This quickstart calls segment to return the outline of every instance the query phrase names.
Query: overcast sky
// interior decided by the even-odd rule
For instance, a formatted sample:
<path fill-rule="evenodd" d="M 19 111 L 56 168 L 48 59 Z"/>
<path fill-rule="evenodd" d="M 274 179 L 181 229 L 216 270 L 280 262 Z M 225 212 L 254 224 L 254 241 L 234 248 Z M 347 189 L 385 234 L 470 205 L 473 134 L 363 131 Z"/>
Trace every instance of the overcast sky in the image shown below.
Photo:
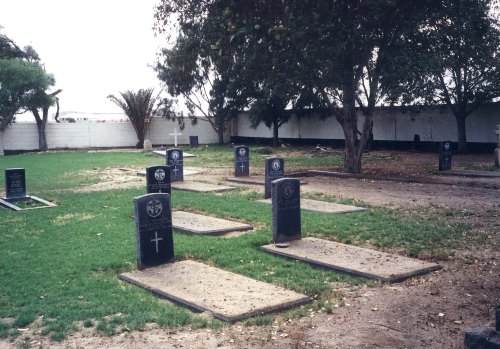
<path fill-rule="evenodd" d="M 147 66 L 154 64 L 157 52 L 162 43 L 161 39 L 155 37 L 152 28 L 154 24 L 154 6 L 159 0 L 122 1 L 118 0 L 87 0 L 83 1 L 61 0 L 0 0 L 0 26 L 3 26 L 3 32 L 21 47 L 32 45 L 39 55 L 47 71 L 54 74 L 56 81 L 55 89 L 62 88 L 63 92 L 59 95 L 61 111 L 100 112 L 120 112 L 121 110 L 106 98 L 110 94 L 116 94 L 126 90 L 153 87 L 159 92 L 160 85 L 152 68 Z"/>

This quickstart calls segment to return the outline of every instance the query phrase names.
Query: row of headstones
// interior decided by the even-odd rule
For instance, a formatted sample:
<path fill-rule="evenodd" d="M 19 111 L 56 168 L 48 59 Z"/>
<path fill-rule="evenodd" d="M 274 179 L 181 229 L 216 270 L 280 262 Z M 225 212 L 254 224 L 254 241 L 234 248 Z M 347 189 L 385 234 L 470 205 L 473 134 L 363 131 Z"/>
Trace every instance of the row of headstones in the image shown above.
<path fill-rule="evenodd" d="M 234 148 L 235 168 L 235 177 L 245 176 L 249 176 L 249 146 L 238 146 Z M 440 142 L 439 151 L 439 171 L 451 170 L 452 166 L 452 158 L 451 141 Z M 270 158 L 266 162 L 266 198 L 269 198 L 268 193 L 270 193 L 270 185 L 268 185 L 267 177 L 273 178 L 274 177 L 283 177 L 283 174 L 279 175 L 283 171 L 283 167 L 277 162 L 279 158 Z"/>
<path fill-rule="evenodd" d="M 168 170 L 163 166 L 147 168 L 148 192 L 154 188 L 155 193 L 147 194 L 134 199 L 137 248 L 137 262 L 139 270 L 174 261 L 174 254 L 171 205 L 170 184 L 168 180 Z M 270 182 L 272 202 L 272 220 L 273 242 L 280 243 L 301 238 L 300 197 L 300 180 L 291 178 L 279 178 Z M 271 159 L 266 160 L 266 174 L 268 169 L 274 174 L 281 174 L 283 167 L 283 159 Z M 157 191 L 162 189 L 162 193 Z M 149 185 L 153 183 L 154 187 Z"/>

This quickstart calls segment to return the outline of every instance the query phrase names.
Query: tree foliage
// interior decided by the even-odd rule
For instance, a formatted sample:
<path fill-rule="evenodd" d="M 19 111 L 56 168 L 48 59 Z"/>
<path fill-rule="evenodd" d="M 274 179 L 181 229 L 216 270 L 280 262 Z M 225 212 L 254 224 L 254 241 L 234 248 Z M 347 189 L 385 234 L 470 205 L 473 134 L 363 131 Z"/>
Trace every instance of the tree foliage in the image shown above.
<path fill-rule="evenodd" d="M 59 101 L 57 96 L 62 90 L 58 90 L 50 93 L 46 91 L 55 85 L 55 80 L 52 74 L 48 74 L 40 63 L 40 59 L 36 51 L 30 45 L 21 50 L 10 38 L 0 33 L 0 131 L 3 131 L 12 121 L 16 114 L 28 111 L 32 112 L 36 121 L 39 141 L 39 150 L 44 151 L 48 150 L 48 147 L 45 130 L 48 119 L 48 113 L 50 106 L 57 104 L 56 121 L 59 111 Z"/>
<path fill-rule="evenodd" d="M 154 89 L 151 88 L 147 89 L 139 89 L 137 92 L 129 90 L 124 92 L 120 92 L 121 98 L 116 97 L 112 94 L 107 97 L 114 103 L 122 109 L 132 123 L 138 139 L 137 148 L 143 148 L 145 137 L 153 117 L 156 113 L 159 107 L 159 97 L 154 95 Z"/>
<path fill-rule="evenodd" d="M 450 105 L 459 110 L 461 103 L 469 110 L 475 105 L 471 99 L 451 98 L 451 91 L 463 86 L 466 79 L 480 87 L 474 94 L 470 86 L 467 93 L 462 89 L 462 96 L 468 94 L 478 96 L 482 100 L 491 100 L 494 89 L 485 89 L 489 84 L 487 80 L 495 76 L 497 63 L 490 58 L 497 57 L 498 35 L 486 21 L 489 0 L 432 1 L 428 0 L 397 1 L 387 0 L 304 0 L 300 1 L 272 0 L 209 0 L 200 2 L 195 0 L 163 0 L 157 9 L 158 27 L 165 29 L 177 24 L 180 35 L 177 44 L 186 39 L 196 38 L 187 52 L 189 64 L 184 62 L 180 71 L 188 78 L 198 70 L 209 66 L 206 76 L 210 76 L 214 63 L 226 60 L 238 69 L 223 71 L 235 80 L 244 81 L 240 95 L 254 100 L 255 121 L 272 118 L 284 120 L 288 116 L 277 111 L 282 107 L 293 108 L 293 102 L 299 100 L 303 90 L 320 99 L 317 104 L 327 106 L 329 113 L 335 117 L 343 131 L 345 140 L 345 172 L 361 172 L 362 155 L 371 134 L 375 106 L 385 100 L 401 103 L 430 98 L 448 98 Z M 405 92 L 426 85 L 410 98 L 405 97 Z M 464 60 L 466 50 L 475 53 L 475 57 Z M 446 73 L 439 79 L 430 78 L 438 71 Z M 459 69 L 453 67 L 453 60 L 467 66 Z M 472 68 L 480 66 L 480 75 L 471 74 Z M 470 5 L 475 9 L 466 13 Z M 167 60 L 165 66 L 173 63 Z M 209 44 L 212 50 L 206 51 Z"/>
<path fill-rule="evenodd" d="M 50 100 L 46 98 L 43 92 L 54 85 L 54 79 L 52 75 L 46 73 L 39 64 L 20 59 L 8 59 L 0 58 L 0 131 L 3 131 L 12 120 L 17 113 L 27 111 L 37 105 L 46 104 L 50 104 Z"/>
<path fill-rule="evenodd" d="M 203 115 L 218 134 L 220 144 L 224 143 L 224 134 L 230 122 L 244 107 L 248 103 L 243 94 L 242 81 L 237 78 L 239 66 L 232 55 L 223 55 L 219 53 L 220 43 L 213 40 L 219 34 L 215 22 L 207 21 L 193 25 L 180 20 L 180 32 L 173 48 L 162 50 L 156 66 L 159 79 L 164 82 L 170 94 L 174 96 L 183 96 L 186 101 L 186 105 L 189 111 L 189 116 L 194 124 L 197 120 L 196 115 Z"/>
<path fill-rule="evenodd" d="M 391 93 L 392 100 L 408 104 L 423 104 L 447 106 L 453 113 L 457 123 L 459 151 L 465 153 L 467 141 L 465 121 L 474 110 L 500 96 L 500 33 L 497 22 L 491 15 L 491 7 L 494 1 L 480 0 L 458 0 L 443 3 L 442 11 L 432 14 L 425 26 L 408 38 L 411 56 L 405 59 L 412 66 L 408 74 L 397 74 L 398 85 Z"/>

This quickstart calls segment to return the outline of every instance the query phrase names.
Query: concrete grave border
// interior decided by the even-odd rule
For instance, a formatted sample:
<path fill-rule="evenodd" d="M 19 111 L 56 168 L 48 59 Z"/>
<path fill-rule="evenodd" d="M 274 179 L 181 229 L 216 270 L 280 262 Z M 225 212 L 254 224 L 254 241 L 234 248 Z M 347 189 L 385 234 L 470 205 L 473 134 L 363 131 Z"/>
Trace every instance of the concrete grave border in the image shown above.
<path fill-rule="evenodd" d="M 184 211 L 173 211 L 172 214 L 173 229 L 178 232 L 190 235 L 209 236 L 222 236 L 229 233 L 246 231 L 253 230 L 253 226 L 243 223 L 238 222 L 215 217 L 207 216 L 201 214 Z M 214 229 L 197 230 L 183 226 L 179 226 L 176 222 L 176 215 L 178 220 L 180 215 L 186 215 L 191 216 L 192 219 L 199 217 L 208 221 L 212 221 L 215 225 L 218 222 L 227 222 L 235 224 L 233 227 L 228 227 L 224 228 Z"/>
<path fill-rule="evenodd" d="M 365 212 L 369 209 L 360 207 L 329 202 L 316 200 L 308 199 L 301 198 L 301 209 L 306 211 L 323 213 L 336 214 L 341 214 L 354 213 Z M 267 204 L 271 204 L 271 199 L 260 199 L 255 201 L 257 202 Z M 308 207 L 308 205 L 322 205 L 326 207 L 324 209 L 311 207 Z M 346 208 L 341 211 L 333 211 L 336 209 L 341 209 Z M 331 210 L 328 210 L 328 206 L 330 206 Z"/>
<path fill-rule="evenodd" d="M 302 261 L 318 267 L 322 267 L 346 273 L 352 275 L 378 280 L 383 282 L 394 283 L 402 281 L 406 279 L 439 270 L 443 267 L 438 264 L 426 262 L 406 257 L 367 249 L 355 246 L 343 244 L 331 241 L 308 237 L 302 239 L 289 242 L 289 247 L 285 248 L 281 248 L 271 244 L 259 247 L 260 249 L 273 254 L 288 258 Z M 422 267 L 413 269 L 412 271 L 396 274 L 389 274 L 385 276 L 368 271 L 364 271 L 348 266 L 351 263 L 345 263 L 340 262 L 337 264 L 323 260 L 326 252 L 317 251 L 320 253 L 320 258 L 316 259 L 311 253 L 301 256 L 293 253 L 293 246 L 301 244 L 309 244 L 315 244 L 318 249 L 321 247 L 325 248 L 329 247 L 331 250 L 351 250 L 352 255 L 357 256 L 368 253 L 372 253 L 381 257 L 386 258 L 391 257 L 404 262 L 406 260 L 415 263 L 422 264 Z M 337 258 L 342 257 L 342 251 Z M 339 258 L 344 262 L 346 259 Z"/>
<path fill-rule="evenodd" d="M 57 205 L 53 203 L 33 195 L 26 195 L 25 197 L 19 198 L 9 198 L 9 199 L 5 197 L 0 198 L 0 206 L 11 209 L 15 211 L 23 211 L 41 209 L 46 208 L 57 207 Z M 27 200 L 32 200 L 36 201 L 45 205 L 45 206 L 22 208 L 14 204 L 15 202 L 22 201 L 29 201 Z"/>
<path fill-rule="evenodd" d="M 238 274 L 190 260 L 182 261 L 151 268 L 141 271 L 136 271 L 119 274 L 118 278 L 148 290 L 175 303 L 186 307 L 196 312 L 210 311 L 215 318 L 231 323 L 258 315 L 284 310 L 310 302 L 311 300 L 308 296 Z M 255 300 L 258 305 L 248 304 L 243 312 L 239 312 L 226 308 L 232 306 L 226 300 L 238 291 L 245 294 L 243 301 L 252 301 L 251 297 L 254 289 L 262 292 L 267 289 L 266 294 Z M 217 304 L 208 304 L 199 298 L 210 298 L 210 293 L 206 297 L 206 293 L 214 292 L 218 295 L 225 291 L 230 292 L 222 297 Z M 190 283 L 191 277 L 185 274 L 190 272 L 197 273 L 202 280 Z M 156 276 L 158 281 L 156 284 L 143 279 Z M 281 302 L 271 302 L 279 295 L 287 299 Z M 210 284 L 206 277 L 211 273 L 214 277 L 214 281 Z M 183 286 L 175 290 L 175 285 L 183 281 Z M 191 287 L 199 289 L 187 292 L 186 288 Z M 271 303 L 266 305 L 262 298 Z M 238 301 L 233 298 L 232 302 Z"/>
<path fill-rule="evenodd" d="M 170 185 L 172 189 L 188 191 L 195 192 L 206 193 L 210 192 L 217 193 L 229 191 L 237 189 L 235 187 L 211 184 L 201 182 L 187 181 L 182 182 L 174 182 Z M 197 185 L 200 188 L 196 188 Z"/>

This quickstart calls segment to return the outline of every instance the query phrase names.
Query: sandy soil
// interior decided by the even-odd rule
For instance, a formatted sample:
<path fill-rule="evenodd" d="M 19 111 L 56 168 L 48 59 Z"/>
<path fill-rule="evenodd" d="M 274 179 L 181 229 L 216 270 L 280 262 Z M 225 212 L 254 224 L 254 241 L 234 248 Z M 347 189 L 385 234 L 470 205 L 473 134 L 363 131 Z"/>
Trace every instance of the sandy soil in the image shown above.
<path fill-rule="evenodd" d="M 301 187 L 304 193 L 317 192 L 363 201 L 372 205 L 423 212 L 443 214 L 443 220 L 456 219 L 473 224 L 473 229 L 485 236 L 487 243 L 482 245 L 464 238 L 464 246 L 449 260 L 439 262 L 445 269 L 422 277 L 411 279 L 399 284 L 357 287 L 336 283 L 331 286 L 345 298 L 338 304 L 338 298 L 333 296 L 330 300 L 335 307 L 332 314 L 310 312 L 309 316 L 287 322 L 282 321 L 278 316 L 274 325 L 258 327 L 246 327 L 239 323 L 227 326 L 219 330 L 185 328 L 175 331 L 157 328 L 153 325 L 145 331 L 128 332 L 112 337 L 103 337 L 90 330 L 84 329 L 70 336 L 64 342 L 53 342 L 45 337 L 31 336 L 31 346 L 41 348 L 273 348 L 462 348 L 465 330 L 494 322 L 494 307 L 500 303 L 500 190 L 481 187 L 471 187 L 464 179 L 464 185 L 427 184 L 421 183 L 417 184 L 378 180 L 358 179 L 343 179 L 328 177 L 309 177 L 307 185 Z M 409 175 L 430 176 L 435 166 L 435 155 L 400 153 L 389 155 L 399 157 L 398 166 L 375 163 L 367 165 L 367 173 L 405 177 Z M 224 170 L 219 169 L 192 177 L 206 180 L 210 177 L 215 184 L 230 175 L 230 169 Z M 461 156 L 455 162 L 487 164 L 491 157 Z M 16 347 L 16 343 L 0 340 L 0 348 Z M 145 184 L 134 177 L 129 185 L 140 186 Z M 455 216 L 446 216 L 442 213 L 448 210 L 461 213 Z M 494 188 L 499 184 L 500 178 L 490 180 Z M 255 190 L 263 191 L 263 187 L 251 186 Z"/>

